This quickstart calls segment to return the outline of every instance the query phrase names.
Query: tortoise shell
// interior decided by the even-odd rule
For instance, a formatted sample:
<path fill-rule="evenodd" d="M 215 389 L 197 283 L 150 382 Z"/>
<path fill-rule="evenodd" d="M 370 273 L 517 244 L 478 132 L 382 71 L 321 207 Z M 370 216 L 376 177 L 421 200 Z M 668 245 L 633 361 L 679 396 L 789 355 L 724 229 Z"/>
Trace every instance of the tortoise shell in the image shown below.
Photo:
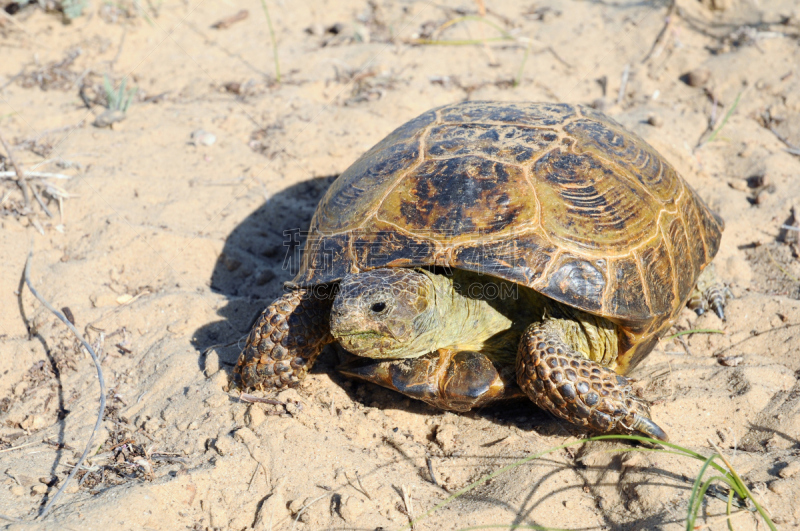
<path fill-rule="evenodd" d="M 624 374 L 652 349 L 660 333 L 670 326 L 689 297 L 698 276 L 718 250 L 724 222 L 650 145 L 615 121 L 588 107 L 565 104 L 478 102 L 459 103 L 436 108 L 404 124 L 363 155 L 332 184 L 314 214 L 299 272 L 289 286 L 307 286 L 337 281 L 345 275 L 381 267 L 444 266 L 485 273 L 527 286 L 561 303 L 608 318 L 617 324 L 622 332 L 617 371 Z"/>

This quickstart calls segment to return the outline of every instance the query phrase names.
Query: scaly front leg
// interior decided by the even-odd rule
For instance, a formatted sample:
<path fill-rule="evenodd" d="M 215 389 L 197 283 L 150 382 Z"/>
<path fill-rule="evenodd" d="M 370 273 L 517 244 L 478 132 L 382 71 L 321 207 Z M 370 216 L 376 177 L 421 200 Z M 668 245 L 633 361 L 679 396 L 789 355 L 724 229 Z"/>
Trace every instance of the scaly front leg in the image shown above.
<path fill-rule="evenodd" d="M 630 387 L 627 379 L 611 370 L 581 355 L 568 345 L 556 320 L 545 319 L 542 323 L 529 325 L 520 342 L 517 360 L 517 377 L 520 387 L 536 405 L 572 423 L 606 433 L 640 433 L 652 438 L 667 441 L 667 434 L 651 420 L 640 403 L 630 395 Z"/>
<path fill-rule="evenodd" d="M 239 357 L 234 371 L 244 388 L 271 389 L 296 386 L 303 379 L 325 345 L 333 341 L 329 325 L 332 300 L 325 291 L 318 293 L 313 290 L 298 289 L 285 294 L 265 309 L 249 334 L 246 345 Z"/>

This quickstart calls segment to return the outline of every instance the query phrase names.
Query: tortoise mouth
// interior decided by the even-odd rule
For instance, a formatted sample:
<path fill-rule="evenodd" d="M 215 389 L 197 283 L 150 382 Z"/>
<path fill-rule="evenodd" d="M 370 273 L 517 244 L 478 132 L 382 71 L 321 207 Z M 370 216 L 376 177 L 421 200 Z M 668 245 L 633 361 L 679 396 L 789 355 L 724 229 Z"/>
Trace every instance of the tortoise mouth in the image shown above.
<path fill-rule="evenodd" d="M 373 331 L 364 331 L 360 332 L 340 332 L 335 335 L 338 340 L 347 339 L 349 340 L 361 338 L 366 339 L 376 339 L 384 337 L 380 333 Z"/>
<path fill-rule="evenodd" d="M 398 345 L 392 337 L 375 331 L 362 331 L 358 332 L 346 332 L 338 333 L 334 336 L 343 348 L 352 354 L 360 357 L 376 359 L 392 359 L 400 357 L 404 357 L 403 352 L 402 345 Z"/>

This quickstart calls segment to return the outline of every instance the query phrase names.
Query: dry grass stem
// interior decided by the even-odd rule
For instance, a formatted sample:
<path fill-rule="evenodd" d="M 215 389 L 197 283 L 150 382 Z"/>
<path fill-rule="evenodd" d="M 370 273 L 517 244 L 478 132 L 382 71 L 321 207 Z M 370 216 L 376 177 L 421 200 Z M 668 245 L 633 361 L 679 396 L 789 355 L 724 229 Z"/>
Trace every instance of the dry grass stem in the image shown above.
<path fill-rule="evenodd" d="M 82 337 L 77 329 L 61 312 L 57 310 L 45 299 L 38 292 L 33 286 L 30 277 L 30 264 L 34 253 L 30 251 L 27 258 L 24 271 L 24 280 L 30 291 L 46 308 L 63 322 L 83 345 L 91 356 L 96 368 L 100 390 L 100 401 L 98 415 L 83 452 L 75 465 L 56 493 L 38 515 L 38 518 L 44 518 L 48 513 L 82 465 L 92 447 L 92 443 L 95 435 L 102 423 L 106 405 L 106 393 L 104 376 L 97 355 L 88 342 Z"/>
<path fill-rule="evenodd" d="M 21 169 L 16 160 L 9 145 L 7 143 L 1 132 L 0 133 L 0 142 L 7 153 L 8 159 L 11 163 L 15 171 L 17 183 L 23 194 L 25 208 L 29 210 L 31 206 L 25 174 Z"/>

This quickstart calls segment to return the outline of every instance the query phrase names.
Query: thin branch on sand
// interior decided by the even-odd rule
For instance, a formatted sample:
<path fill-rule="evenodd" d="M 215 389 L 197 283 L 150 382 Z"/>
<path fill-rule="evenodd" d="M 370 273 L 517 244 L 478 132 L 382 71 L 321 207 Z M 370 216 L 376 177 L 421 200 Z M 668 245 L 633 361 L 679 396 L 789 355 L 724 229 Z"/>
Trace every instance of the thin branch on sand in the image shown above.
<path fill-rule="evenodd" d="M 72 178 L 71 176 L 63 174 L 57 173 L 44 172 L 32 171 L 24 171 L 22 173 L 24 177 L 29 178 L 49 178 L 67 180 Z M 0 173 L 0 179 L 14 178 L 18 175 L 16 171 L 4 171 Z"/>
<path fill-rule="evenodd" d="M 0 132 L 0 142 L 5 150 L 12 165 L 15 171 L 16 177 L 16 182 L 22 191 L 25 204 L 25 208 L 29 210 L 31 206 L 30 199 L 25 174 L 21 169 L 13 155 L 10 147 Z"/>
<path fill-rule="evenodd" d="M 100 404 L 97 419 L 81 456 L 64 482 L 56 493 L 39 514 L 37 518 L 44 518 L 48 513 L 74 476 L 81 467 L 91 448 L 94 437 L 102 422 L 106 404 L 106 392 L 104 378 L 101 366 L 95 352 L 91 346 L 80 334 L 73 324 L 59 311 L 54 308 L 47 300 L 43 298 L 33 286 L 30 277 L 30 265 L 33 254 L 31 250 L 26 261 L 24 273 L 24 280 L 30 291 L 44 306 L 67 326 L 83 345 L 89 353 L 95 365 L 100 387 Z"/>

